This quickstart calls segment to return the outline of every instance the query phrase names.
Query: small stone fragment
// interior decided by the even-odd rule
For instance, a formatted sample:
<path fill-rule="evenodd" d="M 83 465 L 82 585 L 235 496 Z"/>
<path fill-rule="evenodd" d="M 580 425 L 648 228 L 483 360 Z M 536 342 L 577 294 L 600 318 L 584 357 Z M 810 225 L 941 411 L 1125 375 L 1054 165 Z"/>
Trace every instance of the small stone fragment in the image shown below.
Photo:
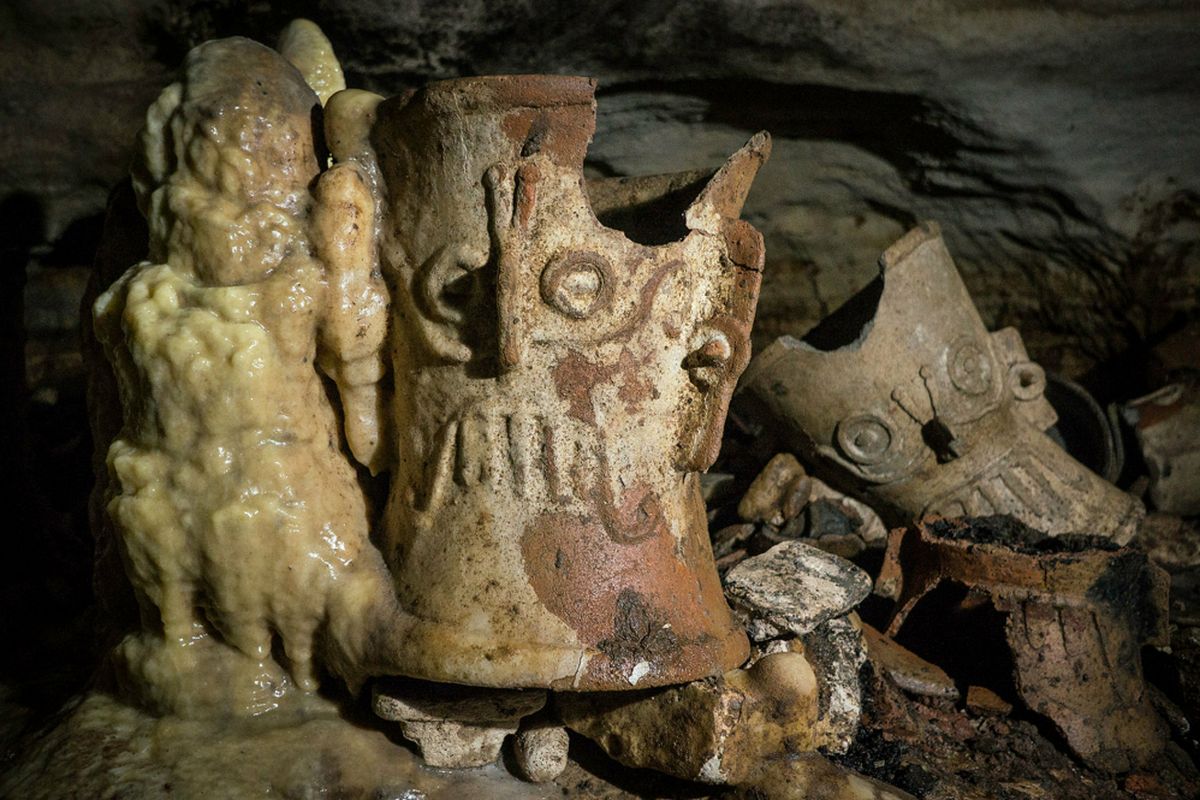
<path fill-rule="evenodd" d="M 793 481 L 785 488 L 780 510 L 785 520 L 792 520 L 801 514 L 810 501 L 812 494 L 813 479 L 806 476 Z"/>
<path fill-rule="evenodd" d="M 743 560 L 749 556 L 748 551 L 744 549 L 736 549 L 725 555 L 718 558 L 715 562 L 719 575 L 723 575 Z"/>
<path fill-rule="evenodd" d="M 764 523 L 756 525 L 754 532 L 747 544 L 748 551 L 754 555 L 759 555 L 782 543 L 797 539 L 805 538 L 803 521 L 801 517 L 796 517 L 789 521 L 780 528 L 770 524 Z"/>
<path fill-rule="evenodd" d="M 546 722 L 540 722 L 523 728 L 515 735 L 513 751 L 518 766 L 522 774 L 531 782 L 540 783 L 551 781 L 563 772 L 567 764 L 569 745 L 569 737 L 566 729 L 560 725 Z"/>
<path fill-rule="evenodd" d="M 416 744 L 424 761 L 428 766 L 440 768 L 471 768 L 484 766 L 495 762 L 506 737 L 516 731 L 516 725 L 500 726 L 477 723 L 465 723 L 449 720 L 435 721 L 413 721 L 401 722 L 402 735 Z"/>
<path fill-rule="evenodd" d="M 991 690 L 982 686 L 971 685 L 967 690 L 966 703 L 968 708 L 979 713 L 992 714 L 1005 716 L 1011 713 L 1013 706 L 1004 700 Z"/>
<path fill-rule="evenodd" d="M 865 551 L 866 546 L 862 539 L 856 534 L 835 534 L 822 536 L 812 542 L 815 546 L 828 553 L 848 560 L 856 557 Z"/>
<path fill-rule="evenodd" d="M 952 679 L 939 667 L 925 660 L 869 625 L 863 624 L 862 629 L 869 657 L 877 669 L 890 678 L 902 689 L 912 694 L 932 697 L 959 698 L 959 692 Z"/>
<path fill-rule="evenodd" d="M 417 745 L 424 760 L 429 766 L 447 768 L 466 768 L 482 766 L 495 761 L 506 737 L 516 732 L 522 718 L 537 712 L 545 705 L 547 693 L 539 690 L 497 690 L 411 680 L 394 679 L 375 683 L 372 694 L 372 706 L 376 715 L 386 720 L 399 722 L 401 734 Z"/>
<path fill-rule="evenodd" d="M 853 533 L 861 526 L 863 521 L 852 509 L 834 500 L 824 497 L 812 500 L 803 510 L 806 534 L 813 538 L 835 535 L 845 535 Z"/>
<path fill-rule="evenodd" d="M 801 482 L 807 477 L 803 468 L 795 457 L 789 453 L 780 453 L 772 458 L 751 484 L 738 506 L 738 514 L 744 520 L 751 522 L 764 522 L 780 527 L 787 521 L 784 511 L 785 502 L 796 513 L 800 511 L 794 498 L 788 503 L 789 496 L 804 488 Z"/>
<path fill-rule="evenodd" d="M 721 528 L 712 535 L 712 542 L 714 557 L 720 559 L 742 546 L 755 532 L 757 526 L 752 523 L 740 523 Z"/>
<path fill-rule="evenodd" d="M 867 573 L 845 560 L 799 540 L 778 544 L 762 555 L 748 558 L 729 571 L 725 578 L 726 593 L 735 609 L 747 616 L 752 623 L 761 623 L 750 634 L 757 641 L 773 637 L 771 629 L 804 635 L 826 621 L 845 614 L 863 600 L 871 590 L 871 582 Z"/>
<path fill-rule="evenodd" d="M 851 771 L 815 753 L 806 753 L 764 763 L 758 773 L 728 796 L 731 800 L 915 800 L 913 796 L 894 787 Z"/>
<path fill-rule="evenodd" d="M 763 550 L 783 541 L 806 537 L 819 540 L 829 537 L 854 536 L 858 541 L 857 545 L 844 538 L 832 539 L 822 548 L 844 557 L 852 557 L 868 547 L 883 547 L 886 543 L 887 529 L 875 511 L 864 503 L 843 494 L 816 478 L 810 477 L 796 483 L 801 487 L 789 493 L 782 507 L 783 516 L 788 520 L 778 531 L 767 525 L 762 526 L 757 537 L 765 543 Z"/>
<path fill-rule="evenodd" d="M 865 503 L 843 494 L 817 478 L 811 478 L 811 487 L 810 504 L 825 501 L 830 501 L 838 505 L 847 514 L 857 518 L 860 522 L 853 531 L 870 547 L 877 546 L 882 547 L 886 542 L 888 530 L 875 510 Z"/>

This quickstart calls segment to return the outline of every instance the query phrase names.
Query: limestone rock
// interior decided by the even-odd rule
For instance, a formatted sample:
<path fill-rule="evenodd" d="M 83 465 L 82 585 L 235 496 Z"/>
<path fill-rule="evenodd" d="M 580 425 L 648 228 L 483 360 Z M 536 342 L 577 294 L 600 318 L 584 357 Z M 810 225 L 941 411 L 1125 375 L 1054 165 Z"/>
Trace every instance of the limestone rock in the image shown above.
<path fill-rule="evenodd" d="M 766 553 L 745 560 L 729 571 L 725 578 L 726 593 L 733 605 L 750 619 L 752 638 L 758 641 L 774 637 L 785 631 L 795 634 L 805 634 L 827 621 L 845 614 L 863 600 L 871 591 L 871 582 L 867 573 L 845 560 L 798 540 L 778 544 Z"/>
<path fill-rule="evenodd" d="M 651 692 L 631 700 L 629 694 L 599 693 L 558 693 L 556 704 L 566 726 L 595 741 L 621 764 L 659 770 L 690 781 L 739 784 L 752 779 L 766 760 L 819 750 L 832 753 L 845 752 L 857 731 L 863 702 L 857 674 L 867 655 L 856 619 L 844 618 L 829 621 L 799 639 L 768 644 L 768 652 L 745 669 L 734 669 L 719 677 Z"/>
<path fill-rule="evenodd" d="M 820 725 L 821 699 L 817 676 L 804 655 L 782 651 L 762 657 L 748 669 L 733 670 L 720 677 L 645 694 L 632 701 L 629 695 L 564 693 L 557 696 L 557 705 L 567 726 L 599 743 L 611 757 L 629 766 L 653 768 L 685 779 L 716 784 L 742 782 L 754 774 L 763 760 L 792 753 L 810 751 L 827 744 L 827 731 Z"/>
<path fill-rule="evenodd" d="M 568 760 L 569 738 L 566 729 L 559 725 L 543 721 L 522 728 L 514 738 L 514 755 L 521 773 L 529 780 L 535 783 L 542 783 L 553 780 L 566 768 Z"/>
<path fill-rule="evenodd" d="M 789 453 L 780 453 L 772 458 L 750 485 L 738 506 L 738 514 L 744 520 L 751 522 L 763 522 L 779 527 L 798 514 L 807 500 L 809 483 L 803 468 L 794 456 Z"/>

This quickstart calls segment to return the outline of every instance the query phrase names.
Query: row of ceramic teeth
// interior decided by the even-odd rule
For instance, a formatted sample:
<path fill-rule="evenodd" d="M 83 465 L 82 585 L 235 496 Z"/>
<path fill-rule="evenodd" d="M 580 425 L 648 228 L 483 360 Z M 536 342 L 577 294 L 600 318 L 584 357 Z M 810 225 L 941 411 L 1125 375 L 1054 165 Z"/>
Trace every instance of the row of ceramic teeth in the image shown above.
<path fill-rule="evenodd" d="M 438 436 L 434 485 L 431 490 L 431 504 L 453 489 L 451 483 L 460 488 L 479 486 L 509 490 L 518 498 L 544 497 L 551 500 L 562 500 L 570 495 L 574 485 L 585 485 L 599 476 L 602 457 L 599 452 L 599 443 L 576 426 L 551 424 L 543 414 L 534 412 L 487 413 L 474 410 L 446 423 Z"/>
<path fill-rule="evenodd" d="M 1012 513 L 1022 509 L 1051 520 L 1065 504 L 1064 496 L 1053 484 L 1074 483 L 1075 476 L 1058 475 L 1036 452 L 1031 451 L 1004 462 L 989 477 L 968 486 L 962 491 L 934 504 L 929 511 L 935 514 L 952 516 Z"/>

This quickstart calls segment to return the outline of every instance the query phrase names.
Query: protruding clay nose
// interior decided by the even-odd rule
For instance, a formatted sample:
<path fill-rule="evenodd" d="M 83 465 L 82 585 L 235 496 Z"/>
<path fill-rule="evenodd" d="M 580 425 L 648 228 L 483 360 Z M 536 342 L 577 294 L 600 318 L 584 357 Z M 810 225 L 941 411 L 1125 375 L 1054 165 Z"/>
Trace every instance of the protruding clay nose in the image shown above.
<path fill-rule="evenodd" d="M 523 311 L 528 305 L 525 294 L 530 289 L 518 278 L 529 247 L 529 228 L 538 199 L 538 188 L 541 177 L 538 167 L 529 161 L 513 169 L 499 164 L 491 166 L 485 174 L 488 214 L 488 228 L 497 270 L 498 354 L 501 371 L 508 371 L 520 364 L 528 344 L 528 324 L 522 319 Z"/>

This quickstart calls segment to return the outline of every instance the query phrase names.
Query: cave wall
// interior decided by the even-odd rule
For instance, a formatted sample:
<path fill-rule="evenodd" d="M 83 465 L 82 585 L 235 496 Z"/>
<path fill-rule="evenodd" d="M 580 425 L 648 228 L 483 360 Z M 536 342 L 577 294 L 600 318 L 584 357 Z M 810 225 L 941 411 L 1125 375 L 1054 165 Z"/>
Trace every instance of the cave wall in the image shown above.
<path fill-rule="evenodd" d="M 747 214 L 766 234 L 769 254 L 758 338 L 805 329 L 871 277 L 878 252 L 918 219 L 938 219 L 989 324 L 1019 324 L 1037 355 L 1074 375 L 1168 328 L 1198 305 L 1200 268 L 1196 247 L 1200 209 L 1200 137 L 1194 123 L 1200 104 L 1200 8 L 1194 2 L 970 0 L 882 3 L 825 0 L 664 2 L 531 2 L 334 0 L 280 5 L 246 0 L 203 0 L 199 2 L 25 0 L 0 11 L 0 106 L 5 110 L 0 199 L 35 219 L 22 227 L 49 266 L 80 266 L 93 246 L 106 191 L 121 176 L 141 114 L 190 47 L 205 38 L 242 33 L 269 42 L 290 16 L 308 15 L 324 27 L 345 64 L 351 84 L 387 94 L 434 79 L 470 74 L 535 71 L 588 74 L 600 79 L 599 123 L 590 165 L 600 175 L 714 166 L 754 131 L 766 127 L 776 136 L 775 156 L 756 188 Z M 34 265 L 26 320 L 39 333 L 67 324 L 55 304 L 80 288 L 78 277 L 41 276 Z"/>

